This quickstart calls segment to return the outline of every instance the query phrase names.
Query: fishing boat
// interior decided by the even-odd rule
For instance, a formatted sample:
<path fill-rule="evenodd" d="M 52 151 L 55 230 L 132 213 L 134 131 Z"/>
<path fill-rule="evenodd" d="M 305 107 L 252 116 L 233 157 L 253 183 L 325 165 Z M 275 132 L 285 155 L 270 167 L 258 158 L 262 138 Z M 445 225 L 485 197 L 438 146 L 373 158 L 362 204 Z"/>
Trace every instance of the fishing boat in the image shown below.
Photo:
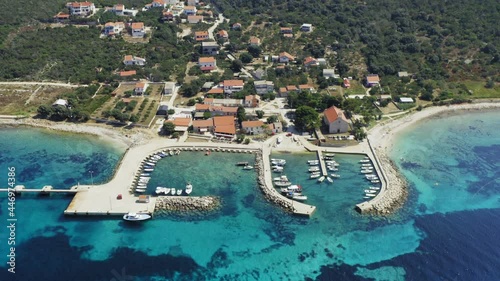
<path fill-rule="evenodd" d="M 183 190 L 182 189 L 178 189 L 176 192 L 176 195 L 182 195 Z"/>
<path fill-rule="evenodd" d="M 188 195 L 192 193 L 193 187 L 190 183 L 188 183 L 185 188 L 185 193 Z"/>
<path fill-rule="evenodd" d="M 320 183 L 324 181 L 326 177 L 325 176 L 321 176 L 320 179 L 319 177 L 317 181 Z"/>
<path fill-rule="evenodd" d="M 133 213 L 132 212 L 125 214 L 123 217 L 124 220 L 129 221 L 142 221 L 147 220 L 151 218 L 151 215 L 143 213 Z"/>
<path fill-rule="evenodd" d="M 332 173 L 330 176 L 334 178 L 340 178 L 340 176 L 341 175 L 337 174 Z"/>
<path fill-rule="evenodd" d="M 329 183 L 333 183 L 333 181 L 330 177 L 326 177 L 326 178 Z"/>
<path fill-rule="evenodd" d="M 253 166 L 249 165 L 247 165 L 242 168 L 245 170 L 249 170 L 253 169 Z"/>
<path fill-rule="evenodd" d="M 310 175 L 310 179 L 313 179 L 318 178 L 322 175 L 319 173 L 314 173 Z"/>

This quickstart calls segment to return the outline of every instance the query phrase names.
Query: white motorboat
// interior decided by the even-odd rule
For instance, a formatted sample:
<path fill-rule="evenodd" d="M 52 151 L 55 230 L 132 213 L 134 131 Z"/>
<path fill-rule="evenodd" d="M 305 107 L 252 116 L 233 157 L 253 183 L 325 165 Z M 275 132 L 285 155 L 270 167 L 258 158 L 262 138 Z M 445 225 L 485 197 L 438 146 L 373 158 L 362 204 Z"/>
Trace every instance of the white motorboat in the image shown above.
<path fill-rule="evenodd" d="M 314 163 L 319 163 L 319 160 L 309 160 L 307 161 L 309 164 Z"/>
<path fill-rule="evenodd" d="M 169 150 L 168 154 L 171 156 L 175 155 L 174 154 L 172 150 Z"/>
<path fill-rule="evenodd" d="M 370 199 L 370 197 L 366 196 L 362 197 L 365 199 Z"/>
<path fill-rule="evenodd" d="M 285 166 L 286 164 L 286 162 L 274 161 L 273 161 L 270 163 L 274 166 Z"/>
<path fill-rule="evenodd" d="M 334 167 L 329 166 L 326 168 L 330 171 L 338 171 L 339 169 L 338 168 L 334 168 Z"/>
<path fill-rule="evenodd" d="M 376 187 L 373 186 L 369 187 L 371 190 L 380 190 L 380 187 Z"/>
<path fill-rule="evenodd" d="M 188 183 L 185 188 L 185 193 L 188 195 L 192 193 L 193 187 L 190 183 Z"/>
<path fill-rule="evenodd" d="M 380 183 L 380 180 L 376 179 L 374 179 L 369 182 L 373 183 Z"/>
<path fill-rule="evenodd" d="M 328 157 L 333 157 L 336 155 L 333 153 L 326 153 L 325 156 Z"/>
<path fill-rule="evenodd" d="M 150 175 L 150 173 L 141 173 L 140 176 L 147 177 L 151 176 Z"/>
<path fill-rule="evenodd" d="M 314 173 L 310 175 L 310 179 L 313 179 L 318 178 L 322 175 L 319 173 Z"/>
<path fill-rule="evenodd" d="M 364 176 L 367 178 L 365 179 L 372 180 L 378 180 L 378 177 L 374 174 L 368 174 Z"/>
<path fill-rule="evenodd" d="M 326 178 L 329 183 L 333 183 L 333 181 L 330 177 L 326 177 Z"/>
<path fill-rule="evenodd" d="M 274 181 L 274 185 L 277 187 L 286 187 L 291 185 L 293 184 L 289 181 L 279 180 L 281 181 Z"/>
<path fill-rule="evenodd" d="M 176 195 L 176 189 L 174 188 L 170 188 L 170 194 L 172 195 Z"/>
<path fill-rule="evenodd" d="M 283 172 L 284 168 L 283 170 L 283 167 L 274 167 L 272 171 L 275 172 L 279 172 L 279 173 Z"/>
<path fill-rule="evenodd" d="M 317 181 L 320 183 L 324 181 L 326 177 L 325 176 L 321 176 L 320 179 L 319 177 Z"/>
<path fill-rule="evenodd" d="M 307 200 L 307 196 L 300 194 L 301 195 L 297 194 L 294 194 L 292 197 L 293 200 L 300 201 L 305 201 Z"/>
<path fill-rule="evenodd" d="M 288 179 L 286 175 L 281 175 L 283 176 L 273 178 L 273 181 L 283 181 L 281 180 L 285 181 L 288 181 Z"/>
<path fill-rule="evenodd" d="M 179 150 L 178 149 L 175 153 L 175 155 L 179 155 L 181 151 Z"/>
<path fill-rule="evenodd" d="M 183 191 L 182 189 L 178 189 L 176 193 L 176 195 L 182 195 Z"/>
<path fill-rule="evenodd" d="M 365 163 L 360 165 L 363 167 L 372 167 L 372 164 L 370 163 Z"/>
<path fill-rule="evenodd" d="M 377 195 L 373 193 L 366 193 L 365 196 L 370 197 L 374 197 Z"/>
<path fill-rule="evenodd" d="M 144 163 L 150 166 L 155 166 L 156 164 L 152 162 L 146 162 Z"/>
<path fill-rule="evenodd" d="M 366 189 L 363 191 L 366 193 L 376 193 L 377 191 L 376 190 Z"/>
<path fill-rule="evenodd" d="M 320 170 L 320 168 L 318 167 L 312 167 L 307 170 L 310 172 L 316 172 Z"/>
<path fill-rule="evenodd" d="M 275 158 L 271 159 L 271 162 L 283 163 L 286 164 L 286 160 L 284 159 L 273 159 Z"/>
<path fill-rule="evenodd" d="M 359 172 L 363 174 L 368 174 L 374 172 L 371 170 L 366 170 L 364 169 Z"/>
<path fill-rule="evenodd" d="M 283 193 L 296 192 L 300 192 L 302 189 L 303 188 L 299 185 L 292 185 L 290 186 L 289 186 L 285 188 L 281 188 L 280 191 Z"/>
<path fill-rule="evenodd" d="M 368 159 L 363 159 L 358 162 L 362 163 L 368 163 L 372 162 Z"/>
<path fill-rule="evenodd" d="M 338 174 L 332 173 L 330 176 L 334 178 L 340 178 L 340 175 Z"/>
<path fill-rule="evenodd" d="M 142 171 L 147 172 L 152 172 L 155 170 L 152 168 L 146 168 Z"/>
<path fill-rule="evenodd" d="M 318 166 L 319 164 L 319 162 L 315 162 L 317 163 L 309 163 L 310 166 Z"/>
<path fill-rule="evenodd" d="M 253 166 L 247 165 L 242 168 L 245 170 L 249 170 L 253 169 Z"/>
<path fill-rule="evenodd" d="M 151 215 L 144 213 L 135 213 L 129 212 L 123 216 L 123 219 L 127 221 L 142 221 L 147 220 L 151 218 Z"/>
<path fill-rule="evenodd" d="M 137 188 L 136 187 L 135 192 L 140 193 L 145 193 L 146 191 L 146 189 L 144 188 Z"/>

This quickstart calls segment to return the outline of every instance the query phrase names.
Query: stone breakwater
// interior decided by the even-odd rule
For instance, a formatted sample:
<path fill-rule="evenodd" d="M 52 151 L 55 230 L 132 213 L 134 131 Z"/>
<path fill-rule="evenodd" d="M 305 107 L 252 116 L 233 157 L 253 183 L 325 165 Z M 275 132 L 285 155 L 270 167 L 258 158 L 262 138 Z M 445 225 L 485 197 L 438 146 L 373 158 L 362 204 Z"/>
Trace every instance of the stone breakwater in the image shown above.
<path fill-rule="evenodd" d="M 155 206 L 155 213 L 161 214 L 180 213 L 178 212 L 191 213 L 202 213 L 212 211 L 218 209 L 221 205 L 221 201 L 219 197 L 209 196 L 193 197 L 189 197 L 161 196 L 157 198 Z"/>
<path fill-rule="evenodd" d="M 387 181 L 386 189 L 384 193 L 377 196 L 377 200 L 372 203 L 370 209 L 364 212 L 377 215 L 387 215 L 393 213 L 401 207 L 406 202 L 408 194 L 408 184 L 404 177 L 399 173 L 398 169 L 392 160 L 382 153 L 377 154 L 379 160 Z"/>
<path fill-rule="evenodd" d="M 283 199 L 274 189 L 274 187 L 267 187 L 265 181 L 265 173 L 262 154 L 261 152 L 256 153 L 255 168 L 257 172 L 257 180 L 259 187 L 263 193 L 265 198 L 269 201 L 281 207 L 286 211 L 293 213 L 294 209 L 291 202 Z"/>

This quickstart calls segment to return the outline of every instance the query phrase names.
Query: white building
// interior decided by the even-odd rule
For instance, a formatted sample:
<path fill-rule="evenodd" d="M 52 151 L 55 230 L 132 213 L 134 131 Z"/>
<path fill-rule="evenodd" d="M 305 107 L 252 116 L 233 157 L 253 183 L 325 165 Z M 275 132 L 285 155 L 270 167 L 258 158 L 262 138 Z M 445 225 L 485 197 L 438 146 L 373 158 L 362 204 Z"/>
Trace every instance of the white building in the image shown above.
<path fill-rule="evenodd" d="M 92 15 L 95 11 L 95 5 L 91 2 L 86 2 L 88 1 L 84 2 L 70 2 L 66 4 L 66 6 L 69 10 L 70 14 L 76 16 L 85 16 Z"/>
<path fill-rule="evenodd" d="M 145 30 L 144 23 L 142 22 L 135 22 L 131 24 L 132 37 L 141 38 L 143 38 L 145 34 Z"/>
<path fill-rule="evenodd" d="M 135 85 L 134 91 L 135 95 L 144 95 L 148 87 L 148 84 L 144 82 L 137 82 Z"/>
<path fill-rule="evenodd" d="M 324 115 L 323 119 L 324 123 L 328 126 L 328 131 L 330 134 L 335 133 L 344 133 L 348 131 L 349 129 L 349 123 L 342 110 L 334 106 L 333 106 L 325 110 L 324 111 Z"/>
<path fill-rule="evenodd" d="M 333 69 L 323 69 L 323 75 L 325 78 L 326 79 L 332 78 L 337 79 L 341 77 L 337 74 L 335 74 L 335 70 Z"/>
<path fill-rule="evenodd" d="M 174 93 L 175 89 L 175 82 L 165 82 L 164 88 L 163 90 L 163 94 L 165 95 L 169 95 Z"/>
<path fill-rule="evenodd" d="M 124 58 L 123 63 L 126 65 L 136 65 L 143 66 L 146 64 L 146 60 L 143 58 L 138 57 L 130 55 L 125 55 Z"/>
<path fill-rule="evenodd" d="M 258 120 L 256 121 L 243 121 L 241 125 L 243 130 L 248 134 L 250 134 L 255 135 L 264 133 L 264 131 L 266 127 L 263 121 Z"/>
<path fill-rule="evenodd" d="M 200 57 L 198 63 L 199 66 L 202 71 L 210 71 L 215 69 L 216 67 L 216 59 L 213 57 Z"/>
<path fill-rule="evenodd" d="M 223 85 L 224 93 L 228 95 L 230 95 L 233 93 L 243 90 L 244 85 L 244 81 L 242 80 L 224 80 Z"/>
<path fill-rule="evenodd" d="M 103 30 L 103 34 L 107 36 L 113 36 L 121 34 L 121 33 L 125 27 L 125 24 L 122 22 L 109 22 L 107 23 L 106 23 Z"/>
<path fill-rule="evenodd" d="M 309 24 L 305 23 L 301 26 L 300 30 L 304 32 L 311 32 L 313 31 L 313 27 L 312 24 Z"/>

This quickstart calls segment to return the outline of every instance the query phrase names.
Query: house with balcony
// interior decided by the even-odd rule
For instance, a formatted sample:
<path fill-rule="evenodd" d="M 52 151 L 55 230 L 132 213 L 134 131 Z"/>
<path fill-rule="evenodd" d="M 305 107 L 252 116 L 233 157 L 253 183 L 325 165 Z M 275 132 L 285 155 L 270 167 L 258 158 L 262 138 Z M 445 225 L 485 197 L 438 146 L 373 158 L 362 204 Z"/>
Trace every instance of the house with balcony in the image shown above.
<path fill-rule="evenodd" d="M 217 55 L 219 51 L 220 46 L 215 42 L 202 42 L 202 54 L 205 55 Z"/>
<path fill-rule="evenodd" d="M 115 4 L 109 11 L 111 12 L 118 16 L 135 16 L 138 12 L 138 10 L 130 9 L 126 9 L 124 5 L 122 4 Z"/>
<path fill-rule="evenodd" d="M 187 19 L 188 23 L 193 24 L 199 23 L 203 21 L 204 17 L 202 16 L 195 15 L 191 15 L 187 17 Z"/>
<path fill-rule="evenodd" d="M 87 16 L 92 15 L 95 11 L 95 7 L 94 3 L 86 1 L 87 2 L 69 2 L 65 5 L 69 10 L 70 15 L 75 16 Z"/>
<path fill-rule="evenodd" d="M 268 81 L 263 80 L 259 81 L 254 81 L 254 85 L 256 93 L 259 95 L 263 95 L 274 91 L 274 84 L 272 81 Z"/>
<path fill-rule="evenodd" d="M 134 90 L 134 94 L 137 95 L 144 95 L 149 85 L 145 82 L 137 82 L 135 85 Z"/>
<path fill-rule="evenodd" d="M 216 59 L 213 57 L 200 57 L 198 61 L 198 64 L 201 70 L 205 72 L 209 72 L 215 69 L 216 69 Z"/>
<path fill-rule="evenodd" d="M 124 58 L 123 63 L 128 66 L 132 66 L 136 65 L 139 66 L 143 66 L 146 64 L 146 60 L 143 58 L 142 58 L 135 56 L 129 55 L 125 55 Z"/>
<path fill-rule="evenodd" d="M 201 119 L 197 120 L 193 120 L 192 124 L 193 128 L 193 132 L 202 134 L 208 132 L 213 132 L 214 128 L 214 122 L 212 118 L 208 119 L 205 119 L 207 120 Z"/>
<path fill-rule="evenodd" d="M 125 24 L 122 22 L 109 22 L 104 25 L 103 34 L 107 36 L 113 36 L 120 35 L 121 33 L 125 28 Z"/>
<path fill-rule="evenodd" d="M 323 77 L 325 77 L 325 79 L 331 79 L 329 78 L 337 79 L 341 77 L 339 75 L 335 73 L 335 69 L 323 69 Z"/>
<path fill-rule="evenodd" d="M 184 9 L 184 14 L 188 15 L 186 16 L 192 15 L 196 15 L 197 10 L 195 6 L 185 6 Z"/>
<path fill-rule="evenodd" d="M 243 121 L 241 125 L 242 130 L 245 131 L 246 134 L 253 135 L 263 134 L 266 128 L 269 126 L 262 121 L 258 120 L 256 121 Z"/>
<path fill-rule="evenodd" d="M 242 80 L 224 80 L 223 83 L 224 94 L 228 95 L 232 95 L 232 94 L 240 91 L 243 90 L 244 85 L 244 81 Z"/>
<path fill-rule="evenodd" d="M 196 31 L 194 37 L 195 41 L 199 42 L 202 41 L 207 40 L 209 39 L 209 35 L 208 31 Z"/>
<path fill-rule="evenodd" d="M 143 38 L 145 34 L 145 27 L 143 22 L 135 22 L 131 24 L 131 31 L 132 37 L 139 38 Z"/>

